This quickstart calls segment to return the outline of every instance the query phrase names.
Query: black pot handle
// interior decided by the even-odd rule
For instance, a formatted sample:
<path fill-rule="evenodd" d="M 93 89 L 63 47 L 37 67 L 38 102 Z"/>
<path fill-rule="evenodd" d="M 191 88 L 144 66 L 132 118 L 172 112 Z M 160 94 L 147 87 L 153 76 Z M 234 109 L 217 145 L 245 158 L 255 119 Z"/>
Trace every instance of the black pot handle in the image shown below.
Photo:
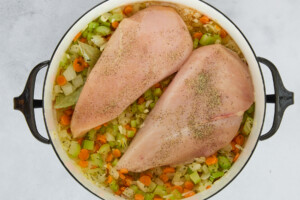
<path fill-rule="evenodd" d="M 258 57 L 257 60 L 260 63 L 262 63 L 267 66 L 270 70 L 272 74 L 274 84 L 274 88 L 275 94 L 269 95 L 266 96 L 266 102 L 269 103 L 273 103 L 275 104 L 275 108 L 273 124 L 270 130 L 265 134 L 260 136 L 259 140 L 265 140 L 271 137 L 275 134 L 279 127 L 285 110 L 288 106 L 293 104 L 294 102 L 294 96 L 293 92 L 288 91 L 284 86 L 282 80 L 278 71 L 274 64 L 268 60 L 264 58 Z"/>
<path fill-rule="evenodd" d="M 39 71 L 44 67 L 49 65 L 50 61 L 45 61 L 34 67 L 34 68 L 30 73 L 25 87 L 23 92 L 19 97 L 15 97 L 14 100 L 14 109 L 17 110 L 21 111 L 24 115 L 30 130 L 33 136 L 39 141 L 46 144 L 50 144 L 50 140 L 42 136 L 38 131 L 36 126 L 34 110 L 36 108 L 42 108 L 43 104 L 43 100 L 38 100 L 34 99 L 34 89 L 36 77 Z"/>

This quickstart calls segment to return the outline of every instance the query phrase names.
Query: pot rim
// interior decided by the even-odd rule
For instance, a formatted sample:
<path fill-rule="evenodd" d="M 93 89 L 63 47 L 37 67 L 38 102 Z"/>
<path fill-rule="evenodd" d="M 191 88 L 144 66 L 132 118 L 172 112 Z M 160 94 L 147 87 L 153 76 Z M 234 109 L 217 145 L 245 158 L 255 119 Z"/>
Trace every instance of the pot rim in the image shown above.
<path fill-rule="evenodd" d="M 245 162 L 235 175 L 223 186 L 218 190 L 207 197 L 204 199 L 208 199 L 214 196 L 220 192 L 225 188 L 240 174 L 247 164 L 252 156 L 256 148 L 264 125 L 266 109 L 266 97 L 265 99 L 266 94 L 265 83 L 263 75 L 260 64 L 257 59 L 257 57 L 251 45 L 248 40 L 243 33 L 233 21 L 226 15 L 218 9 L 212 5 L 202 0 L 197 0 L 205 4 L 216 11 L 224 17 L 232 24 L 245 40 L 256 60 L 262 80 L 263 87 L 264 93 L 264 105 L 263 116 L 260 129 L 256 140 L 252 150 L 249 156 L 246 160 Z M 68 168 L 64 163 L 53 144 L 52 139 L 50 135 L 46 120 L 45 111 L 45 103 L 44 99 L 45 93 L 45 87 L 48 75 L 48 72 L 50 68 L 53 58 L 57 50 L 61 43 L 65 38 L 65 37 L 69 32 L 78 22 L 81 19 L 93 10 L 99 6 L 111 0 L 105 0 L 101 2 L 94 6 L 83 14 L 75 21 L 65 33 L 60 40 L 54 50 L 52 55 L 50 59 L 49 67 L 47 68 L 43 85 L 43 90 L 42 94 L 43 104 L 42 108 L 43 116 L 47 134 L 50 141 L 52 147 L 56 155 L 61 163 L 67 171 L 76 181 L 78 183 L 84 188 L 91 193 L 97 197 L 103 200 L 105 200 L 83 184 L 84 183 L 80 182 Z"/>

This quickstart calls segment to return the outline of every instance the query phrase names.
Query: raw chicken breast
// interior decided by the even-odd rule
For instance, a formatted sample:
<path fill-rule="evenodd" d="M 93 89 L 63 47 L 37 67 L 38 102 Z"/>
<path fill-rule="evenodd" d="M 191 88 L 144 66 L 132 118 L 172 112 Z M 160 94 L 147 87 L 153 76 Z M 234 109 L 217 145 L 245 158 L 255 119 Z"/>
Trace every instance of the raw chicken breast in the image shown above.
<path fill-rule="evenodd" d="M 149 88 L 156 83 L 177 71 L 192 52 L 192 40 L 185 24 L 179 15 L 174 9 L 160 6 L 153 6 L 140 11 L 129 18 L 123 20 L 107 44 L 105 49 L 88 78 L 85 84 L 75 108 L 71 123 L 71 129 L 74 137 L 81 137 L 89 130 L 99 125 L 114 119 Z"/>
<path fill-rule="evenodd" d="M 229 144 L 237 133 L 242 120 L 243 114 L 251 105 L 254 100 L 254 94 L 252 82 L 247 66 L 235 53 L 221 45 L 211 45 L 195 50 L 187 61 L 181 68 L 165 92 L 161 97 L 154 108 L 144 122 L 144 126 L 140 129 L 127 150 L 118 163 L 118 168 L 124 168 L 134 172 L 140 172 L 154 167 L 172 164 L 180 164 L 201 156 L 207 157 L 211 155 L 221 148 Z"/>

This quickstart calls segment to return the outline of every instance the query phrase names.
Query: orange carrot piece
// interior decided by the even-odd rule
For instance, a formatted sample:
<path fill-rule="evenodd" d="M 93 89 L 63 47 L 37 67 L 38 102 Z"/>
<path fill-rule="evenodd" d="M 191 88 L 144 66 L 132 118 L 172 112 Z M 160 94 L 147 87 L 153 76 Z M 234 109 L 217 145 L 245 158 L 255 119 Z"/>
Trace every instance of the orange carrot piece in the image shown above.
<path fill-rule="evenodd" d="M 67 82 L 66 78 L 64 77 L 66 76 L 60 75 L 58 77 L 57 75 L 56 81 L 58 85 L 62 86 L 66 84 Z"/>
<path fill-rule="evenodd" d="M 138 104 L 141 104 L 145 102 L 145 99 L 142 97 L 141 96 L 138 100 Z"/>
<path fill-rule="evenodd" d="M 122 187 L 119 189 L 123 192 L 126 188 L 127 187 Z"/>
<path fill-rule="evenodd" d="M 80 57 L 76 58 L 73 62 L 73 67 L 76 72 L 79 72 L 83 71 L 86 65 L 84 60 L 83 57 Z"/>
<path fill-rule="evenodd" d="M 241 153 L 237 153 L 234 158 L 233 161 L 233 162 L 237 162 L 235 161 L 239 158 L 240 154 Z"/>
<path fill-rule="evenodd" d="M 71 120 L 70 116 L 69 116 L 65 114 L 63 115 L 62 115 L 60 119 L 60 123 L 65 126 L 71 125 L 70 124 Z"/>
<path fill-rule="evenodd" d="M 195 192 L 192 191 L 184 195 L 184 198 L 187 198 L 195 195 Z"/>
<path fill-rule="evenodd" d="M 120 189 L 116 192 L 114 193 L 119 196 L 122 194 L 122 191 Z"/>
<path fill-rule="evenodd" d="M 82 38 L 79 39 L 79 41 L 83 43 L 87 43 L 87 39 L 82 37 Z"/>
<path fill-rule="evenodd" d="M 164 200 L 160 197 L 156 197 L 152 200 Z"/>
<path fill-rule="evenodd" d="M 78 164 L 81 166 L 79 167 L 86 168 L 88 167 L 88 161 L 80 160 Z"/>
<path fill-rule="evenodd" d="M 183 187 L 182 186 L 178 186 L 176 185 L 171 188 L 174 190 L 175 190 L 175 189 L 179 191 L 181 193 L 183 193 Z"/>
<path fill-rule="evenodd" d="M 213 155 L 211 156 L 206 158 L 206 161 L 205 161 L 208 166 L 211 165 L 216 164 L 218 161 L 217 157 L 215 156 L 217 155 Z"/>
<path fill-rule="evenodd" d="M 86 149 L 81 149 L 79 154 L 78 157 L 80 160 L 85 161 L 89 158 L 89 151 Z"/>
<path fill-rule="evenodd" d="M 115 158 L 117 158 L 121 157 L 121 151 L 118 149 L 114 149 L 112 153 Z"/>
<path fill-rule="evenodd" d="M 141 182 L 146 186 L 149 186 L 151 183 L 152 182 L 150 177 L 145 175 L 143 176 L 141 176 L 139 180 Z"/>
<path fill-rule="evenodd" d="M 112 21 L 112 27 L 115 29 L 118 27 L 119 23 L 118 21 L 114 21 L 113 23 Z"/>
<path fill-rule="evenodd" d="M 106 158 L 106 162 L 111 162 L 113 159 L 113 154 L 111 153 L 109 153 Z"/>
<path fill-rule="evenodd" d="M 200 21 L 202 24 L 206 24 L 209 23 L 210 19 L 206 16 L 202 16 L 200 19 Z"/>
<path fill-rule="evenodd" d="M 97 141 L 100 141 L 101 144 L 103 144 L 107 143 L 107 140 L 105 135 L 98 134 L 96 138 Z"/>
<path fill-rule="evenodd" d="M 135 200 L 144 200 L 144 196 L 141 194 L 135 194 Z"/>
<path fill-rule="evenodd" d="M 170 182 L 166 182 L 168 183 L 165 183 L 165 186 L 168 188 L 172 188 L 172 184 Z"/>
<path fill-rule="evenodd" d="M 129 172 L 127 169 L 123 168 L 124 169 L 120 169 L 119 172 L 123 174 L 128 174 Z"/>
<path fill-rule="evenodd" d="M 208 189 L 212 188 L 211 187 L 211 185 L 209 185 L 205 188 Z"/>
<path fill-rule="evenodd" d="M 81 145 L 84 139 L 85 138 L 80 138 L 76 141 Z"/>
<path fill-rule="evenodd" d="M 113 181 L 113 177 L 110 175 L 109 175 L 106 182 L 109 184 Z"/>
<path fill-rule="evenodd" d="M 94 165 L 90 167 L 92 168 L 90 169 L 95 169 L 99 167 L 95 165 Z"/>
<path fill-rule="evenodd" d="M 184 188 L 190 190 L 191 190 L 195 187 L 194 186 L 193 182 L 189 181 L 186 181 L 184 184 Z"/>
<path fill-rule="evenodd" d="M 157 83 L 153 86 L 156 88 L 160 88 L 161 87 L 160 83 Z"/>
<path fill-rule="evenodd" d="M 103 126 L 106 127 L 108 126 L 108 123 L 104 123 Z"/>
<path fill-rule="evenodd" d="M 234 140 L 236 143 L 237 144 L 241 146 L 244 144 L 245 139 L 243 135 L 239 134 L 240 135 L 236 136 Z"/>
<path fill-rule="evenodd" d="M 184 193 L 186 193 L 191 191 L 191 190 L 184 188 L 183 194 Z"/>
<path fill-rule="evenodd" d="M 203 34 L 201 32 L 197 32 L 193 34 L 193 38 L 196 38 L 200 40 Z"/>
<path fill-rule="evenodd" d="M 74 37 L 73 41 L 76 42 L 78 40 L 82 33 L 80 32 Z"/>
<path fill-rule="evenodd" d="M 165 169 L 164 167 L 163 173 L 167 174 L 170 173 L 175 173 L 175 168 L 171 167 L 166 167 Z"/>
<path fill-rule="evenodd" d="M 168 182 L 169 178 L 166 174 L 162 174 L 161 173 L 160 178 L 164 183 Z"/>
<path fill-rule="evenodd" d="M 123 180 L 127 179 L 125 178 L 127 177 L 123 174 L 119 172 L 119 178 Z"/>
<path fill-rule="evenodd" d="M 126 124 L 125 127 L 126 130 L 131 130 L 131 129 L 130 125 Z"/>
<path fill-rule="evenodd" d="M 97 142 L 94 146 L 93 152 L 97 152 L 100 148 L 100 146 Z"/>
<path fill-rule="evenodd" d="M 65 109 L 64 114 L 65 114 L 69 116 L 71 116 L 73 114 L 74 110 L 71 108 L 66 110 Z"/>
<path fill-rule="evenodd" d="M 125 186 L 129 186 L 127 187 L 131 186 L 132 182 L 132 179 L 130 177 L 126 177 L 125 182 Z"/>
<path fill-rule="evenodd" d="M 227 36 L 227 32 L 223 29 L 222 30 L 221 28 L 220 33 L 221 38 L 225 38 Z"/>
<path fill-rule="evenodd" d="M 102 126 L 103 125 L 100 125 L 94 128 L 95 131 L 96 129 L 96 131 L 100 129 Z"/>
<path fill-rule="evenodd" d="M 132 14 L 133 8 L 131 5 L 127 5 L 127 7 L 126 5 L 123 11 L 123 12 L 125 15 L 129 15 L 131 12 Z"/>

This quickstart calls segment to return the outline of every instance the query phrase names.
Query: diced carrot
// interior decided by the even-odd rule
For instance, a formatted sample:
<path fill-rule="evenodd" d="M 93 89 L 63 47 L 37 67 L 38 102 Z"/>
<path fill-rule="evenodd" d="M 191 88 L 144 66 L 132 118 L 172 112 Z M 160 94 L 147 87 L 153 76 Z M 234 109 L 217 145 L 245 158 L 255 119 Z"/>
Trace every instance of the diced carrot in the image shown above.
<path fill-rule="evenodd" d="M 80 57 L 76 58 L 73 62 L 73 67 L 76 72 L 79 72 L 83 71 L 86 65 L 84 60 L 83 57 Z"/>
<path fill-rule="evenodd" d="M 114 149 L 112 152 L 113 156 L 116 158 L 122 157 L 121 156 L 121 151 L 118 149 Z"/>
<path fill-rule="evenodd" d="M 211 165 L 216 164 L 218 161 L 217 157 L 215 156 L 217 155 L 213 155 L 211 156 L 206 158 L 206 161 L 205 161 L 208 166 Z"/>
<path fill-rule="evenodd" d="M 187 198 L 195 195 L 195 192 L 193 191 L 190 192 L 184 195 L 184 198 Z"/>
<path fill-rule="evenodd" d="M 195 187 L 194 186 L 193 182 L 189 181 L 186 181 L 184 184 L 184 188 L 190 190 L 191 190 Z"/>
<path fill-rule="evenodd" d="M 168 188 L 172 188 L 172 184 L 170 182 L 166 182 L 168 183 L 165 183 L 165 186 Z"/>
<path fill-rule="evenodd" d="M 94 165 L 90 167 L 92 168 L 90 169 L 95 169 L 99 167 L 95 165 Z"/>
<path fill-rule="evenodd" d="M 125 127 L 126 130 L 131 130 L 131 129 L 130 125 L 126 124 Z"/>
<path fill-rule="evenodd" d="M 245 139 L 243 135 L 239 134 L 240 135 L 236 136 L 234 140 L 236 143 L 237 144 L 241 146 L 244 144 Z"/>
<path fill-rule="evenodd" d="M 234 158 L 233 161 L 233 162 L 237 162 L 235 161 L 239 158 L 240 154 L 241 153 L 237 153 Z"/>
<path fill-rule="evenodd" d="M 201 32 L 197 32 L 193 34 L 193 38 L 196 38 L 200 40 L 203 34 Z"/>
<path fill-rule="evenodd" d="M 209 185 L 205 188 L 208 189 L 212 188 L 211 187 L 211 185 Z"/>
<path fill-rule="evenodd" d="M 80 138 L 76 141 L 81 145 L 84 139 L 85 138 Z"/>
<path fill-rule="evenodd" d="M 80 160 L 85 161 L 89 158 L 89 151 L 86 149 L 81 149 L 79 154 L 78 157 Z"/>
<path fill-rule="evenodd" d="M 206 24 L 209 23 L 210 19 L 206 16 L 202 16 L 200 19 L 200 21 L 202 24 Z"/>
<path fill-rule="evenodd" d="M 184 188 L 183 194 L 184 193 L 186 193 L 191 191 L 191 190 Z"/>
<path fill-rule="evenodd" d="M 73 40 L 74 42 L 78 40 L 82 33 L 80 31 L 74 38 Z"/>
<path fill-rule="evenodd" d="M 103 144 L 107 143 L 106 136 L 101 134 L 98 134 L 96 138 L 96 140 L 101 142 L 101 144 Z"/>
<path fill-rule="evenodd" d="M 143 176 L 141 176 L 139 180 L 141 182 L 146 186 L 149 186 L 151 183 L 152 182 L 150 177 L 145 175 Z"/>
<path fill-rule="evenodd" d="M 148 171 L 143 172 L 141 176 L 145 175 L 150 177 L 151 179 L 153 176 L 151 172 L 151 171 L 148 170 Z"/>
<path fill-rule="evenodd" d="M 122 194 L 122 191 L 120 189 L 116 192 L 114 193 L 119 196 Z"/>
<path fill-rule="evenodd" d="M 123 192 L 126 188 L 127 187 L 122 187 L 119 189 Z"/>
<path fill-rule="evenodd" d="M 128 177 L 126 177 L 125 182 L 125 186 L 129 186 L 127 187 L 131 186 L 132 182 L 132 178 Z"/>
<path fill-rule="evenodd" d="M 104 123 L 103 126 L 106 127 L 108 126 L 108 123 Z"/>
<path fill-rule="evenodd" d="M 221 28 L 220 33 L 221 38 L 225 38 L 227 36 L 227 32 L 223 29 L 222 30 Z"/>
<path fill-rule="evenodd" d="M 156 88 L 160 88 L 161 87 L 160 83 L 157 83 L 153 86 Z"/>
<path fill-rule="evenodd" d="M 128 174 L 129 171 L 127 169 L 123 168 L 124 169 L 120 169 L 119 172 L 123 174 Z"/>
<path fill-rule="evenodd" d="M 125 180 L 126 178 L 127 177 L 123 174 L 119 172 L 119 175 L 120 179 Z"/>
<path fill-rule="evenodd" d="M 111 153 L 109 153 L 106 158 L 106 162 L 111 162 L 113 159 L 113 154 Z"/>
<path fill-rule="evenodd" d="M 132 127 L 131 128 L 130 130 L 134 131 L 136 134 L 136 128 Z"/>
<path fill-rule="evenodd" d="M 66 78 L 64 77 L 66 76 L 60 75 L 58 77 L 57 75 L 56 81 L 58 85 L 62 86 L 66 84 L 67 82 Z"/>
<path fill-rule="evenodd" d="M 60 123 L 65 126 L 71 125 L 70 124 L 71 120 L 70 116 L 69 116 L 65 114 L 63 115 L 62 115 L 60 119 Z"/>
<path fill-rule="evenodd" d="M 141 104 L 145 102 L 145 99 L 142 97 L 141 96 L 138 100 L 138 104 Z"/>
<path fill-rule="evenodd" d="M 123 12 L 125 15 L 129 15 L 131 12 L 132 14 L 133 8 L 131 5 L 127 5 L 127 7 L 126 5 L 123 11 Z"/>
<path fill-rule="evenodd" d="M 106 165 L 108 166 L 106 167 L 109 171 L 110 170 L 112 166 L 111 163 L 107 163 Z"/>
<path fill-rule="evenodd" d="M 106 36 L 106 40 L 109 41 L 111 37 L 111 35 L 107 35 L 109 36 Z"/>
<path fill-rule="evenodd" d="M 112 27 L 115 29 L 118 27 L 119 23 L 118 21 L 114 21 L 113 23 L 112 21 Z"/>
<path fill-rule="evenodd" d="M 135 200 L 144 200 L 144 196 L 141 194 L 135 194 Z"/>
<path fill-rule="evenodd" d="M 100 146 L 97 142 L 94 146 L 93 152 L 97 152 L 100 148 Z"/>
<path fill-rule="evenodd" d="M 182 186 L 178 186 L 176 185 L 171 188 L 174 190 L 175 190 L 175 189 L 179 191 L 181 193 L 183 193 L 183 187 Z"/>
<path fill-rule="evenodd" d="M 221 31 L 221 27 L 217 25 L 215 25 L 215 28 L 218 30 L 216 31 Z"/>
<path fill-rule="evenodd" d="M 98 130 L 103 126 L 101 125 L 100 125 L 96 127 L 95 126 L 94 130 Z"/>
<path fill-rule="evenodd" d="M 78 164 L 81 166 L 79 167 L 86 168 L 88 167 L 88 161 L 80 160 Z"/>
<path fill-rule="evenodd" d="M 109 175 L 106 182 L 109 184 L 113 181 L 113 177 L 110 175 Z"/>
<path fill-rule="evenodd" d="M 69 116 L 71 116 L 73 114 L 74 110 L 71 108 L 66 110 L 65 109 L 64 113 Z"/>
<path fill-rule="evenodd" d="M 164 200 L 160 197 L 156 197 L 152 200 Z"/>
<path fill-rule="evenodd" d="M 164 183 L 168 182 L 169 178 L 166 174 L 162 174 L 161 173 L 160 178 Z"/>
<path fill-rule="evenodd" d="M 170 173 L 175 173 L 175 168 L 171 167 L 166 167 L 165 169 L 164 167 L 163 173 L 167 174 Z"/>
<path fill-rule="evenodd" d="M 79 39 L 79 41 L 83 43 L 87 43 L 87 39 L 82 37 L 82 38 Z"/>

